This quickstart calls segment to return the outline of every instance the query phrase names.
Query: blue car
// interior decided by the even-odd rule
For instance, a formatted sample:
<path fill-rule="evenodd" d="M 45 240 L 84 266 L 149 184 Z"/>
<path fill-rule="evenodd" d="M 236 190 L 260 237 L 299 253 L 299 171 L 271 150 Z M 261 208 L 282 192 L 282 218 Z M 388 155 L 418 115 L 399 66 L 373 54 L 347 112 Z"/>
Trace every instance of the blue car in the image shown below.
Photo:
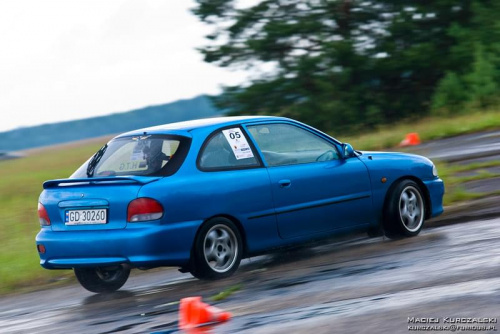
<path fill-rule="evenodd" d="M 127 281 L 131 268 L 147 269 L 162 266 L 175 266 L 201 279 L 216 279 L 228 277 L 237 270 L 241 259 L 285 247 L 342 233 L 363 230 L 375 235 L 379 231 L 392 238 L 416 236 L 422 228 L 424 220 L 442 213 L 443 184 L 432 161 L 421 156 L 398 153 L 361 152 L 303 123 L 280 117 L 223 117 L 169 124 L 138 130 L 119 135 L 106 144 L 77 170 L 70 178 L 46 181 L 39 199 L 38 211 L 41 229 L 36 238 L 41 266 L 47 269 L 73 269 L 78 280 L 86 290 L 98 293 L 118 290 Z"/>

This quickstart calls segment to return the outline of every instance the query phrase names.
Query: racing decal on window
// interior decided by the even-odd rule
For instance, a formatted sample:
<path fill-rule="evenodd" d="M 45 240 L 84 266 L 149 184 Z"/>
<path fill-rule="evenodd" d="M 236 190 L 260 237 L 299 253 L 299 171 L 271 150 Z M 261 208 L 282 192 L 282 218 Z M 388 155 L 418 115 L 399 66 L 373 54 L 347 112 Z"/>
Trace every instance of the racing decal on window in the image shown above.
<path fill-rule="evenodd" d="M 145 159 L 143 159 L 144 154 L 140 150 L 139 152 L 133 151 L 130 158 L 130 161 L 139 161 L 137 160 L 141 161 Z"/>
<path fill-rule="evenodd" d="M 149 148 L 150 144 L 151 144 L 149 140 L 141 140 L 134 144 L 133 149 L 130 155 L 129 161 L 125 161 L 120 164 L 118 170 L 122 172 L 128 172 L 139 171 L 147 169 L 146 160 L 145 161 L 144 150 Z"/>
<path fill-rule="evenodd" d="M 227 129 L 222 131 L 226 139 L 230 145 L 235 156 L 237 160 L 249 158 L 253 158 L 254 156 L 252 151 L 247 141 L 240 128 L 233 128 Z"/>

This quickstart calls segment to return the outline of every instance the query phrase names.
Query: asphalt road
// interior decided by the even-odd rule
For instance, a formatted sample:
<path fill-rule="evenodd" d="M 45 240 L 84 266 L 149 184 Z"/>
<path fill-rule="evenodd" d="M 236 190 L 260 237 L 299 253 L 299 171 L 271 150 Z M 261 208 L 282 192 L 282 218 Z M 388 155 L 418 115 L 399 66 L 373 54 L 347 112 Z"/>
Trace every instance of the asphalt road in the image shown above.
<path fill-rule="evenodd" d="M 0 302 L 0 333 L 177 333 L 178 302 L 180 298 L 199 295 L 212 304 L 233 313 L 233 319 L 208 331 L 214 333 L 409 333 L 408 326 L 429 325 L 418 323 L 408 323 L 408 319 L 435 318 L 444 326 L 444 321 L 460 317 L 500 319 L 500 218 L 425 229 L 419 237 L 394 241 L 380 237 L 372 239 L 359 235 L 328 243 L 248 260 L 231 279 L 214 282 L 202 282 L 172 270 L 157 271 L 153 273 L 134 276 L 120 292 L 107 295 L 92 295 L 77 285 L 5 298 Z M 221 302 L 211 302 L 208 298 L 234 285 L 240 285 L 241 289 Z M 489 332 L 500 329 L 499 323 L 487 323 L 480 326 L 493 326 Z M 468 324 L 449 323 L 455 325 L 472 326 Z"/>
<path fill-rule="evenodd" d="M 496 159 L 500 156 L 500 130 L 469 134 L 438 140 L 427 142 L 409 149 L 411 151 L 426 156 L 432 160 L 436 159 L 451 162 L 462 162 L 467 163 L 491 160 Z"/>

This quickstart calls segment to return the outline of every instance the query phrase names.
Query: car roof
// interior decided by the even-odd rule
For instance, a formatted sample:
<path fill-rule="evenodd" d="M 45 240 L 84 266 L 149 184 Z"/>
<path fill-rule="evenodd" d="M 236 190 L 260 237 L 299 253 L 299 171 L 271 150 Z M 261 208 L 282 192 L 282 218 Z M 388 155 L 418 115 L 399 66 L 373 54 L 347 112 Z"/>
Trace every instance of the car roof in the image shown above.
<path fill-rule="evenodd" d="M 266 116 L 235 116 L 233 117 L 220 117 L 200 119 L 180 122 L 171 123 L 145 128 L 134 130 L 120 135 L 117 137 L 140 135 L 144 133 L 153 134 L 174 134 L 190 136 L 189 132 L 193 130 L 202 128 L 228 126 L 250 121 L 254 122 L 274 120 L 290 120 L 284 117 Z"/>

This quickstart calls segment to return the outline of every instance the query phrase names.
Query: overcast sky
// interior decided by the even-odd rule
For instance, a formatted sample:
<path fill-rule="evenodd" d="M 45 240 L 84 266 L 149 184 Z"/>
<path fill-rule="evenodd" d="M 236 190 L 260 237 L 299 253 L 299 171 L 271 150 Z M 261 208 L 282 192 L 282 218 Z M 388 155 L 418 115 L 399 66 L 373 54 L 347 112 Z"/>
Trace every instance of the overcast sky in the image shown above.
<path fill-rule="evenodd" d="M 205 44 L 204 35 L 210 28 L 201 23 L 187 10 L 195 5 L 193 0 L 44 0 L 0 0 L 0 132 L 19 127 L 101 115 L 193 97 L 203 93 L 214 94 L 220 92 L 220 84 L 234 84 L 242 81 L 245 75 L 204 63 L 200 54 L 194 49 Z"/>

